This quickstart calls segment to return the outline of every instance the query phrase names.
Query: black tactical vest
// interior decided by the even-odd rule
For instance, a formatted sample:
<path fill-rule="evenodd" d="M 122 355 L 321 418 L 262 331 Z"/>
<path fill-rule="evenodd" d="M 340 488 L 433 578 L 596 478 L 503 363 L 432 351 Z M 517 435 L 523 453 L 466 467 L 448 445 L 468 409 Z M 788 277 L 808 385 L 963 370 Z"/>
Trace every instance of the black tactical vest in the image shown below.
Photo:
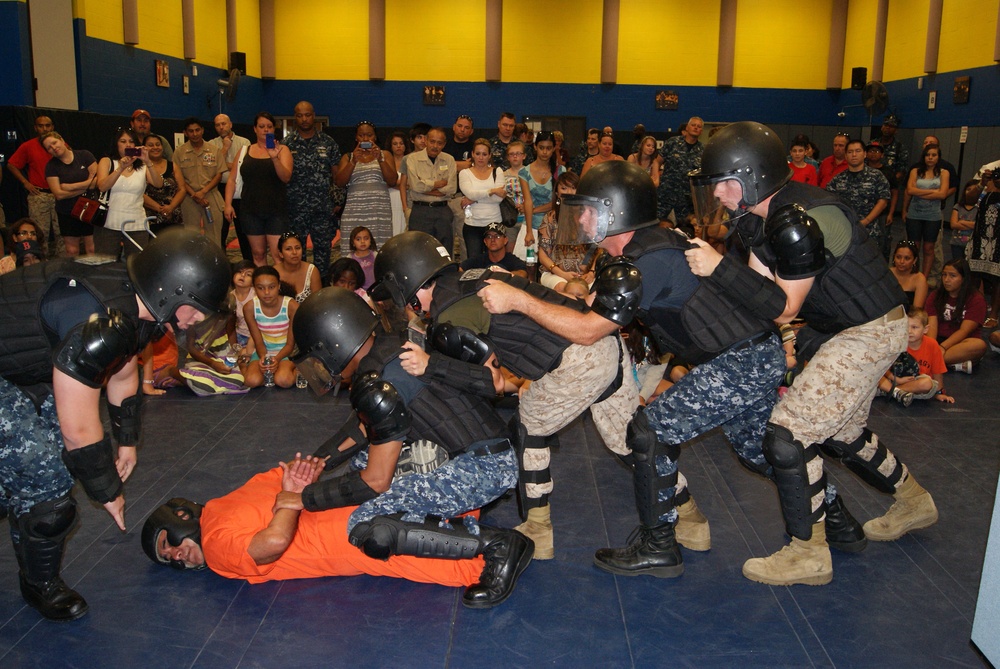
<path fill-rule="evenodd" d="M 123 264 L 115 263 L 97 266 L 86 265 L 69 259 L 47 261 L 0 276 L 0 376 L 19 386 L 52 382 L 53 350 L 59 343 L 54 334 L 44 327 L 40 314 L 42 300 L 48 290 L 59 280 L 71 280 L 81 284 L 108 309 L 120 310 L 128 319 L 138 322 L 138 307 L 135 293 Z"/>
<path fill-rule="evenodd" d="M 812 328 L 822 333 L 831 334 L 872 321 L 897 306 L 906 304 L 906 298 L 875 243 L 871 241 L 866 230 L 858 223 L 855 213 L 836 196 L 820 189 L 793 181 L 780 190 L 771 200 L 770 210 L 774 211 L 788 204 L 799 204 L 808 212 L 818 206 L 836 205 L 853 225 L 849 248 L 839 257 L 833 257 L 828 251 L 826 265 L 816 277 L 814 283 L 801 308 L 799 314 Z M 758 240 L 752 251 L 773 271 L 776 264 L 776 256 L 768 244 L 762 240 Z M 758 220 L 758 225 L 763 226 L 763 221 Z"/>
<path fill-rule="evenodd" d="M 439 445 L 452 455 L 464 452 L 471 444 L 488 439 L 505 438 L 509 436 L 507 427 L 487 400 L 441 383 L 431 382 L 413 399 L 407 405 L 411 418 L 411 428 L 408 437 L 412 439 L 426 439 Z M 379 373 L 402 352 L 401 345 L 405 340 L 405 335 L 393 333 L 380 334 L 368 355 L 363 358 L 356 373 L 358 377 L 370 372 Z"/>
<path fill-rule="evenodd" d="M 753 314 L 728 293 L 709 280 L 701 279 L 698 287 L 681 308 L 660 306 L 654 302 L 648 310 L 639 312 L 638 319 L 653 332 L 662 351 L 674 353 L 686 362 L 697 364 L 710 360 L 730 347 L 759 333 L 776 330 L 774 323 Z M 624 255 L 636 259 L 647 254 L 663 250 L 686 250 L 689 246 L 688 239 L 675 231 L 657 227 L 637 230 L 632 239 L 624 249 Z M 681 257 L 680 262 L 687 262 Z"/>
<path fill-rule="evenodd" d="M 495 347 L 500 364 L 519 376 L 534 381 L 559 366 L 563 351 L 571 344 L 568 340 L 544 328 L 523 314 L 513 313 L 491 315 L 488 337 Z M 463 299 L 472 297 L 478 300 L 476 293 L 486 285 L 485 280 L 491 278 L 501 280 L 546 302 L 571 308 L 582 313 L 588 310 L 586 304 L 560 294 L 537 283 L 503 272 L 494 273 L 488 270 L 474 269 L 461 274 L 451 273 L 439 276 L 434 289 L 431 315 L 434 320 L 449 307 Z"/>

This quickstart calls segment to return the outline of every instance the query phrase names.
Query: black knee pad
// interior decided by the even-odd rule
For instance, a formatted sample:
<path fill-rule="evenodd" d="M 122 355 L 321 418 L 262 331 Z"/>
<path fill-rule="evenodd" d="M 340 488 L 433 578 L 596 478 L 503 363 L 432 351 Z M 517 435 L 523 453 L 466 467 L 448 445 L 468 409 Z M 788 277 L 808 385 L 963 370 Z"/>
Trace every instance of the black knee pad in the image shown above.
<path fill-rule="evenodd" d="M 660 501 L 660 493 L 665 490 L 673 490 L 676 486 L 678 477 L 676 472 L 665 476 L 658 475 L 656 468 L 656 458 L 663 455 L 676 463 L 680 452 L 680 446 L 660 442 L 658 437 L 649 422 L 644 410 L 640 408 L 634 415 L 627 428 L 626 443 L 632 451 L 633 475 L 637 510 L 641 522 L 648 527 L 662 525 L 660 518 L 671 511 L 678 502 L 671 493 L 666 499 Z"/>
<path fill-rule="evenodd" d="M 551 439 L 555 438 L 558 446 L 558 438 L 553 435 L 548 436 L 528 435 L 526 428 L 521 424 L 519 413 L 515 413 L 509 424 L 510 433 L 513 437 L 513 443 L 517 457 L 519 471 L 518 482 L 518 501 L 519 513 L 522 519 L 526 521 L 528 510 L 548 505 L 548 494 L 535 498 L 528 498 L 526 491 L 526 484 L 543 484 L 551 482 L 551 474 L 550 469 L 527 471 L 524 466 L 524 457 L 526 449 L 541 449 L 550 445 Z"/>
<path fill-rule="evenodd" d="M 823 503 L 816 511 L 812 510 L 812 498 L 821 491 L 825 490 L 826 480 L 825 474 L 816 482 L 810 486 L 806 464 L 820 455 L 814 444 L 806 448 L 797 440 L 787 428 L 768 422 L 763 443 L 764 456 L 772 468 L 787 532 L 794 537 L 805 540 L 811 538 L 813 525 L 821 518 L 826 509 Z"/>
<path fill-rule="evenodd" d="M 59 541 L 66 537 L 74 526 L 77 514 L 75 501 L 70 495 L 66 494 L 54 500 L 47 501 L 36 504 L 26 513 L 16 518 L 18 530 L 23 538 Z"/>
<path fill-rule="evenodd" d="M 482 542 L 479 537 L 472 536 L 464 526 L 458 524 L 451 529 L 439 528 L 436 521 L 425 521 L 421 523 L 405 522 L 394 516 L 377 516 L 370 521 L 357 524 L 348 535 L 350 543 L 359 548 L 369 557 L 386 561 L 391 555 L 408 555 L 420 557 L 451 559 L 468 559 L 480 554 L 482 550 Z"/>
<path fill-rule="evenodd" d="M 895 469 L 888 475 L 883 474 L 878 470 L 890 453 L 882 443 L 878 436 L 866 428 L 858 438 L 850 443 L 843 442 L 828 438 L 821 446 L 824 453 L 840 461 L 851 471 L 864 481 L 882 493 L 893 494 L 903 472 L 902 464 L 897 457 Z M 875 443 L 875 450 L 870 460 L 865 460 L 858 454 L 871 443 Z"/>

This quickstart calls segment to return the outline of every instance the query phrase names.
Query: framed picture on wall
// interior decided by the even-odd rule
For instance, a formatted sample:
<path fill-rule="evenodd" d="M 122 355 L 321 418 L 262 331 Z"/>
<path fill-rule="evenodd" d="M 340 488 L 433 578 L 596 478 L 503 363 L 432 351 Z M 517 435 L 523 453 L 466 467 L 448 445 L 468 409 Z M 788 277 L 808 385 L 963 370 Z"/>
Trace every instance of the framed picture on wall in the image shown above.
<path fill-rule="evenodd" d="M 659 90 L 655 96 L 655 106 L 657 110 L 678 110 L 679 96 L 674 90 Z"/>
<path fill-rule="evenodd" d="M 955 77 L 953 96 L 953 104 L 965 104 L 969 102 L 970 86 L 971 81 L 969 76 Z"/>
<path fill-rule="evenodd" d="M 169 66 L 167 62 L 162 60 L 155 60 L 156 74 L 156 86 L 169 88 Z"/>
<path fill-rule="evenodd" d="M 445 87 L 441 85 L 425 85 L 423 88 L 423 105 L 443 106 L 445 103 Z"/>

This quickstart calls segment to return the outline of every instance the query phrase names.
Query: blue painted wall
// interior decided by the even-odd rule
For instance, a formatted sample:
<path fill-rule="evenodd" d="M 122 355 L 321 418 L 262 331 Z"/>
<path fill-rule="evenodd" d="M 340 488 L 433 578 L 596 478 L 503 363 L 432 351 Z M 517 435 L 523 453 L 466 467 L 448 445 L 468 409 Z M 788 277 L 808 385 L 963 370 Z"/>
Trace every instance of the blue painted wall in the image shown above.
<path fill-rule="evenodd" d="M 130 116 L 135 108 L 147 108 L 154 117 L 154 130 L 156 119 L 181 119 L 192 116 L 210 120 L 219 112 L 218 80 L 224 72 L 217 67 L 166 56 L 134 47 L 117 44 L 87 37 L 84 19 L 76 19 L 74 23 L 78 53 L 78 91 L 81 110 L 113 115 Z M 257 112 L 263 93 L 260 79 L 243 77 L 235 102 L 223 101 L 223 111 L 234 118 L 251 117 Z M 166 88 L 156 86 L 155 60 L 164 60 L 169 64 L 170 86 Z M 190 76 L 189 94 L 183 94 L 182 75 Z M 192 76 L 192 65 L 197 65 L 199 76 Z"/>
<path fill-rule="evenodd" d="M 753 119 L 772 124 L 859 126 L 868 121 L 861 107 L 849 107 L 842 121 L 836 115 L 846 106 L 861 104 L 859 91 L 845 91 L 620 85 L 599 85 L 461 82 L 432 82 L 446 85 L 446 106 L 423 106 L 422 82 L 326 81 L 267 81 L 246 77 L 235 103 L 225 103 L 225 111 L 237 121 L 247 123 L 261 109 L 289 116 L 296 102 L 305 98 L 313 102 L 319 114 L 329 116 L 333 127 L 350 127 L 363 118 L 385 127 L 405 127 L 418 120 L 449 126 L 458 114 L 469 114 L 477 120 L 477 128 L 492 129 L 501 110 L 510 110 L 519 115 L 586 116 L 588 125 L 610 125 L 623 131 L 641 120 L 651 132 L 662 132 L 677 127 L 693 114 L 718 122 Z M 219 110 L 216 81 L 222 71 L 199 63 L 199 76 L 191 78 L 191 95 L 181 93 L 181 74 L 190 74 L 191 66 L 187 61 L 86 37 L 82 19 L 76 25 L 79 50 L 79 90 L 81 109 L 108 114 L 128 115 L 137 107 L 149 108 L 157 118 L 211 117 Z M 1000 65 L 925 77 L 924 90 L 917 90 L 915 78 L 887 83 L 892 105 L 903 115 L 904 128 L 998 126 L 997 100 L 1000 96 Z M 968 105 L 953 105 L 951 92 L 955 76 L 971 75 L 973 87 Z M 653 102 L 656 90 L 671 88 L 679 94 L 680 104 L 677 111 L 656 111 Z M 154 61 L 159 58 L 170 63 L 171 85 L 169 89 L 155 86 Z M 933 112 L 927 109 L 927 91 L 938 90 L 938 107 Z M 22 9 L 22 3 L 0 3 L 0 12 Z M 9 16 L 3 26 L 19 20 Z"/>
<path fill-rule="evenodd" d="M 0 2 L 0 78 L 0 105 L 32 105 L 34 100 L 29 28 L 27 14 L 27 4 L 20 2 Z"/>

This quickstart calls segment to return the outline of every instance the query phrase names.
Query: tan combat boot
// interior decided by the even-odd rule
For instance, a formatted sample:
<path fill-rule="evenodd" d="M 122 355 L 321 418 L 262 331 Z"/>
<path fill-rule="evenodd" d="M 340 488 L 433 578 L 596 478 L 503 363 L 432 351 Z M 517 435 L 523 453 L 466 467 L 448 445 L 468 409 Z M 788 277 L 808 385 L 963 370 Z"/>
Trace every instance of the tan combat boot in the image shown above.
<path fill-rule="evenodd" d="M 895 501 L 883 516 L 868 521 L 864 526 L 865 535 L 870 539 L 877 541 L 894 541 L 910 531 L 932 526 L 938 519 L 938 512 L 931 495 L 909 474 L 894 494 Z"/>
<path fill-rule="evenodd" d="M 678 519 L 674 529 L 676 541 L 685 548 L 694 551 L 708 551 L 711 547 L 710 527 L 707 519 L 696 505 L 694 498 L 690 497 L 688 501 L 677 507 Z"/>
<path fill-rule="evenodd" d="M 554 558 L 554 547 L 553 528 L 550 517 L 550 505 L 528 509 L 528 520 L 514 528 L 516 530 L 531 539 L 535 545 L 533 560 L 548 560 Z"/>
<path fill-rule="evenodd" d="M 784 586 L 797 584 L 812 585 L 825 585 L 832 581 L 833 573 L 831 555 L 826 541 L 824 521 L 812 525 L 812 538 L 806 541 L 793 537 L 791 543 L 769 557 L 749 559 L 743 566 L 743 575 L 748 579 L 769 585 Z"/>

